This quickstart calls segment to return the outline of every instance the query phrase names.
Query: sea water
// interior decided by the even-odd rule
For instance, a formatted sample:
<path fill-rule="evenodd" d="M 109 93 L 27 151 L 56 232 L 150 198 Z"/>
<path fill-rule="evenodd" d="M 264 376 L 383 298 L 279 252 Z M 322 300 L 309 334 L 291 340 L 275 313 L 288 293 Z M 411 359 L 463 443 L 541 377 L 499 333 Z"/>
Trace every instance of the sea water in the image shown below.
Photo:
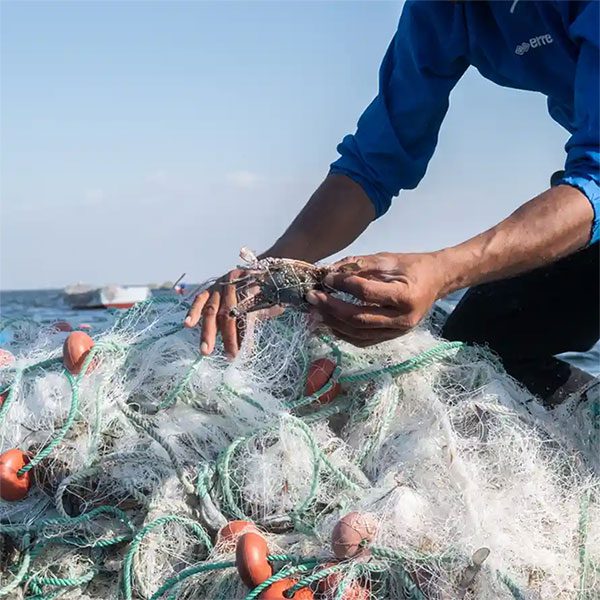
<path fill-rule="evenodd" d="M 0 291 L 0 316 L 3 320 L 25 316 L 43 324 L 50 324 L 59 320 L 67 320 L 75 329 L 82 324 L 88 324 L 92 326 L 91 333 L 104 330 L 110 326 L 120 311 L 112 309 L 76 310 L 69 307 L 64 301 L 61 290 L 28 290 L 24 291 Z M 597 342 L 592 349 L 584 353 L 568 353 L 560 356 L 564 359 L 596 376 L 600 376 L 600 342 Z M 450 312 L 462 296 L 460 291 L 439 302 L 445 312 Z M 7 333 L 0 331 L 0 348 L 6 339 Z"/>

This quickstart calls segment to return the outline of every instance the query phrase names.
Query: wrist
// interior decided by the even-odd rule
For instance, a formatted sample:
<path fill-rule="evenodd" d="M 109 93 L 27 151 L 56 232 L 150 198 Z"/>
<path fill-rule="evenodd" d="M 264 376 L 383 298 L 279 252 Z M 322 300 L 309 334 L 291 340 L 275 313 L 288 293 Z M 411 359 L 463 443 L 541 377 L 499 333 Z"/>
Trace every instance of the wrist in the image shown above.
<path fill-rule="evenodd" d="M 287 258 L 306 261 L 307 262 L 315 262 L 323 257 L 315 255 L 313 251 L 315 244 L 311 244 L 309 237 L 298 233 L 292 235 L 286 234 L 278 240 L 267 250 L 260 255 L 259 258 L 271 257 L 282 258 Z"/>
<path fill-rule="evenodd" d="M 449 247 L 433 253 L 436 265 L 436 269 L 438 277 L 438 292 L 437 299 L 442 298 L 455 291 L 471 285 L 469 275 L 470 269 L 469 262 L 458 247 Z"/>

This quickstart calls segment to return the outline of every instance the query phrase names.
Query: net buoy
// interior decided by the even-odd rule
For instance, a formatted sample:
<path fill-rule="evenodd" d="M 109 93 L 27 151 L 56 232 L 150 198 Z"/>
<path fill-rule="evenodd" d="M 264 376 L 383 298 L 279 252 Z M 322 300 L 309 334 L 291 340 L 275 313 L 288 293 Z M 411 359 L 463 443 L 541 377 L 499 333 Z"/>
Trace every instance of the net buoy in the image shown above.
<path fill-rule="evenodd" d="M 236 565 L 239 575 L 242 580 L 249 588 L 253 588 L 262 583 L 267 579 L 272 576 L 273 572 L 271 564 L 267 561 L 268 551 L 268 546 L 264 537 L 256 532 L 247 532 L 240 536 L 237 542 L 236 549 Z"/>
<path fill-rule="evenodd" d="M 63 348 L 63 362 L 66 369 L 71 373 L 75 375 L 79 374 L 86 358 L 89 352 L 94 345 L 93 339 L 85 333 L 80 331 L 76 331 L 69 334 L 64 343 Z M 91 364 L 87 371 L 89 372 L 93 366 Z"/>
<path fill-rule="evenodd" d="M 259 600 L 287 600 L 291 599 L 296 600 L 313 600 L 314 596 L 311 590 L 305 587 L 298 590 L 293 594 L 287 595 L 284 593 L 297 583 L 297 580 L 286 578 L 273 583 L 259 595 Z"/>
<path fill-rule="evenodd" d="M 58 332 L 70 332 L 74 329 L 73 328 L 69 322 L 65 321 L 57 321 L 52 324 L 52 329 Z"/>
<path fill-rule="evenodd" d="M 257 531 L 253 522 L 244 520 L 234 520 L 229 522 L 218 531 L 217 538 L 217 545 L 224 545 L 236 541 L 244 533 L 251 531 Z"/>
<path fill-rule="evenodd" d="M 18 448 L 7 451 L 0 455 L 0 497 L 7 501 L 15 501 L 22 500 L 27 494 L 31 486 L 31 470 L 19 476 L 18 471 L 29 462 L 29 455 Z"/>
<path fill-rule="evenodd" d="M 91 330 L 92 328 L 93 327 L 89 324 L 87 323 L 83 323 L 79 325 L 78 329 L 83 330 Z"/>
<path fill-rule="evenodd" d="M 306 396 L 312 395 L 324 386 L 330 379 L 336 367 L 336 363 L 332 360 L 327 358 L 322 358 L 314 361 L 310 366 L 304 392 Z M 319 396 L 317 402 L 320 404 L 325 404 L 333 400 L 341 392 L 341 387 L 339 383 L 335 383 L 329 391 Z"/>
<path fill-rule="evenodd" d="M 11 365 L 16 360 L 14 356 L 10 351 L 3 349 L 0 348 L 0 367 L 5 366 Z"/>
<path fill-rule="evenodd" d="M 377 524 L 374 518 L 368 515 L 357 512 L 351 512 L 341 518 L 335 526 L 332 533 L 332 549 L 335 555 L 339 559 L 348 559 L 356 556 L 364 550 L 364 546 L 373 540 L 377 531 Z"/>

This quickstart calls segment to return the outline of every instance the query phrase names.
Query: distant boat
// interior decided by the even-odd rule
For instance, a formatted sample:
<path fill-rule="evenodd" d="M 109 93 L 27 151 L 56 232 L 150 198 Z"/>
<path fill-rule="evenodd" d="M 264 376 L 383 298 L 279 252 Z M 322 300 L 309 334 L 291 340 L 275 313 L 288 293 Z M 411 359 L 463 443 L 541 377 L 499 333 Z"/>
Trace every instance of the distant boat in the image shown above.
<path fill-rule="evenodd" d="M 145 286 L 122 286 L 112 285 L 101 287 L 95 287 L 81 284 L 65 287 L 63 294 L 65 300 L 73 309 L 94 309 L 109 308 L 126 309 L 131 307 L 138 303 L 148 299 L 151 295 L 149 287 Z"/>

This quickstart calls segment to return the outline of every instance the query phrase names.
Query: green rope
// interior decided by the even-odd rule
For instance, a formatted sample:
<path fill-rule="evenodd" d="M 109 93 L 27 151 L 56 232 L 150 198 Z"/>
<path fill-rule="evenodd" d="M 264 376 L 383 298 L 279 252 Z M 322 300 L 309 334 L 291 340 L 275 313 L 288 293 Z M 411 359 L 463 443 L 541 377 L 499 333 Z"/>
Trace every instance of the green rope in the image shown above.
<path fill-rule="evenodd" d="M 0 524 L 0 533 L 14 534 L 24 532 L 40 532 L 44 529 L 55 525 L 59 526 L 66 525 L 73 526 L 90 521 L 103 514 L 111 514 L 126 525 L 130 531 L 134 532 L 134 528 L 129 518 L 124 512 L 115 507 L 106 505 L 98 507 L 87 513 L 74 517 L 63 518 L 63 517 L 42 520 L 35 523 L 25 524 L 27 523 L 13 524 Z"/>
<path fill-rule="evenodd" d="M 16 395 L 16 389 L 20 386 L 22 378 L 23 378 L 24 370 L 20 368 L 15 374 L 13 381 L 10 385 L 7 396 L 5 397 L 4 401 L 0 407 L 0 424 L 2 424 L 11 405 Z"/>
<path fill-rule="evenodd" d="M 339 377 L 339 383 L 354 383 L 370 381 L 389 374 L 395 376 L 406 373 L 431 364 L 440 359 L 454 355 L 466 345 L 462 342 L 442 342 L 434 347 L 419 354 L 403 362 L 378 369 L 351 374 Z"/>
<path fill-rule="evenodd" d="M 65 587 L 77 587 L 91 581 L 98 573 L 98 569 L 94 568 L 88 572 L 78 577 L 74 578 L 43 577 L 35 577 L 30 580 L 29 583 L 34 582 L 40 586 Z"/>
<path fill-rule="evenodd" d="M 157 600 L 169 590 L 183 581 L 195 575 L 205 572 L 217 570 L 223 570 L 236 567 L 236 561 L 222 561 L 224 562 L 204 563 L 186 568 L 170 578 L 153 594 L 150 600 Z M 321 559 L 293 557 L 289 555 L 279 554 L 272 554 L 267 556 L 267 560 L 271 563 L 278 562 L 290 562 L 296 565 L 311 565 Z"/>
<path fill-rule="evenodd" d="M 28 374 L 36 370 L 40 369 L 44 370 L 50 367 L 61 366 L 63 365 L 63 359 L 61 354 L 61 356 L 49 358 L 25 367 L 23 370 L 23 373 Z"/>
<path fill-rule="evenodd" d="M 499 578 L 502 583 L 504 583 L 507 588 L 512 595 L 515 600 L 526 600 L 526 597 L 521 591 L 515 582 L 506 575 L 501 573 L 498 573 Z"/>
<path fill-rule="evenodd" d="M 237 447 L 251 438 L 251 436 L 239 437 L 231 443 L 219 457 L 216 465 L 219 478 L 219 482 L 223 493 L 224 507 L 232 515 L 239 519 L 245 519 L 246 515 L 240 510 L 234 498 L 230 483 L 231 479 L 229 471 L 231 459 Z"/>
<path fill-rule="evenodd" d="M 295 573 L 308 571 L 308 567 L 304 565 L 297 565 L 282 568 L 281 570 L 257 586 L 245 596 L 244 600 L 254 600 L 259 597 L 260 594 L 271 585 L 276 582 L 286 578 Z"/>
<path fill-rule="evenodd" d="M 369 546 L 369 551 L 374 557 L 394 561 L 393 574 L 400 578 L 402 584 L 404 596 L 409 600 L 427 600 L 425 596 L 410 576 L 405 567 L 407 559 L 414 560 L 414 554 L 407 554 L 393 549 L 376 546 Z M 431 555 L 418 555 L 423 559 L 431 559 L 438 560 Z"/>
<path fill-rule="evenodd" d="M 133 411 L 126 405 L 122 403 L 121 410 L 132 423 L 144 431 L 147 435 L 153 439 L 164 449 L 172 463 L 177 475 L 185 490 L 188 494 L 194 494 L 194 487 L 187 479 L 179 458 L 169 442 L 157 431 L 153 423 L 146 416 L 138 414 Z"/>
<path fill-rule="evenodd" d="M 188 518 L 182 517 L 175 515 L 168 515 L 160 517 L 149 523 L 138 532 L 132 541 L 126 554 L 123 562 L 122 575 L 122 591 L 126 600 L 132 600 L 132 583 L 131 579 L 133 564 L 133 560 L 144 537 L 151 531 L 165 524 L 174 522 L 188 527 L 201 541 L 208 551 L 212 550 L 212 543 L 208 535 L 201 525 Z"/>
<path fill-rule="evenodd" d="M 216 570 L 221 570 L 235 567 L 236 565 L 235 561 L 225 561 L 223 562 L 202 564 L 189 567 L 181 571 L 176 575 L 167 579 L 161 587 L 151 596 L 150 600 L 157 600 L 166 592 L 184 580 L 200 573 Z"/>
<path fill-rule="evenodd" d="M 344 412 L 350 412 L 356 401 L 348 398 L 341 398 L 324 406 L 318 410 L 302 417 L 303 422 L 310 424 L 327 419 L 336 414 Z"/>
<path fill-rule="evenodd" d="M 346 591 L 350 584 L 352 578 L 348 577 L 341 580 L 338 584 L 336 588 L 336 592 L 334 600 L 344 600 Z"/>
<path fill-rule="evenodd" d="M 304 433 L 306 437 L 314 446 L 317 456 L 323 463 L 337 480 L 345 487 L 355 492 L 361 491 L 362 487 L 348 478 L 342 471 L 331 463 L 325 454 L 321 451 L 316 442 L 309 427 L 304 422 L 297 418 L 291 417 L 295 426 L 299 428 Z"/>
<path fill-rule="evenodd" d="M 183 378 L 179 382 L 167 396 L 159 405 L 159 409 L 165 409 L 170 407 L 175 404 L 183 390 L 188 384 L 204 357 L 200 356 L 191 364 Z"/>
<path fill-rule="evenodd" d="M 36 466 L 48 456 L 61 442 L 74 423 L 79 404 L 78 393 L 78 387 L 77 382 L 69 372 L 65 370 L 64 373 L 71 387 L 72 392 L 70 409 L 64 424 L 47 446 L 39 452 L 25 465 L 17 471 L 17 476 L 22 476 Z"/>
<path fill-rule="evenodd" d="M 435 563 L 454 561 L 457 559 L 457 555 L 452 552 L 447 552 L 437 555 L 430 554 L 412 551 L 402 551 L 374 545 L 369 545 L 369 553 L 376 558 L 403 563 L 409 561 L 413 563 L 426 563 L 437 562 Z"/>
<path fill-rule="evenodd" d="M 339 349 L 336 345 L 330 344 L 331 349 L 335 360 L 335 367 L 328 381 L 319 389 L 309 396 L 303 396 L 296 400 L 286 403 L 286 405 L 290 410 L 294 410 L 317 402 L 321 397 L 327 393 L 337 384 L 341 374 L 341 353 Z M 307 381 L 307 378 L 306 378 L 304 388 L 305 389 Z M 308 376 L 308 370 L 306 373 L 306 377 Z"/>
<path fill-rule="evenodd" d="M 259 402 L 250 397 L 235 390 L 227 384 L 223 384 L 222 388 L 231 393 L 237 397 L 243 400 L 255 408 L 262 412 L 264 412 L 265 409 L 261 406 Z"/>
<path fill-rule="evenodd" d="M 293 586 L 288 591 L 291 596 L 297 591 L 305 587 L 311 586 L 319 581 L 328 577 L 329 575 L 341 572 L 348 569 L 348 565 L 345 563 L 341 563 L 317 571 L 308 576 L 301 579 Z"/>
<path fill-rule="evenodd" d="M 321 463 L 327 468 L 338 482 L 345 487 L 355 492 L 360 491 L 362 488 L 348 477 L 338 468 L 332 464 L 319 447 L 309 427 L 301 420 L 292 416 L 288 416 L 291 426 L 296 429 L 304 436 L 312 456 L 313 470 L 309 490 L 307 496 L 298 507 L 292 510 L 290 514 L 296 519 L 307 513 L 317 496 L 319 487 L 319 478 L 321 470 Z M 217 468 L 225 509 L 232 515 L 239 519 L 248 518 L 240 508 L 234 497 L 231 485 L 233 479 L 231 475 L 231 462 L 236 450 L 241 444 L 248 443 L 259 435 L 255 434 L 238 438 L 231 443 L 220 456 L 217 462 Z M 271 426 L 263 430 L 264 435 L 276 430 L 278 426 Z"/>
<path fill-rule="evenodd" d="M 31 555 L 27 548 L 24 552 L 23 558 L 19 567 L 12 581 L 0 588 L 0 597 L 6 596 L 15 590 L 24 580 L 28 571 L 31 560 Z M 23 545 L 26 549 L 29 544 L 30 537 L 27 533 L 23 540 Z"/>

